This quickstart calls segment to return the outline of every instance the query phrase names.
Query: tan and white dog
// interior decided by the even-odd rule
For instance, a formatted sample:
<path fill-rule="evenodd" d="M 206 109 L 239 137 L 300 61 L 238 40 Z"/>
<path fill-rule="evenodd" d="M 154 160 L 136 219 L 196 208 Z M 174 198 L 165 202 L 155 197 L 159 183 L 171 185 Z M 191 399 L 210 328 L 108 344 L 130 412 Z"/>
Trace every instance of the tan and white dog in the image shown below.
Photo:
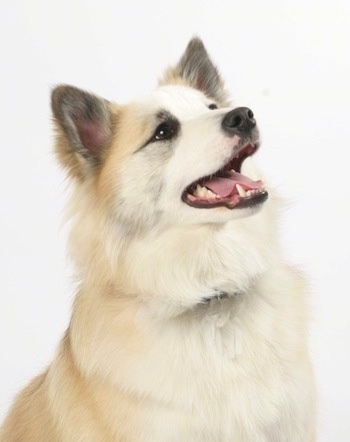
<path fill-rule="evenodd" d="M 200 40 L 195 38 L 189 44 L 178 64 L 167 70 L 157 89 L 141 99 L 125 105 L 116 104 L 71 86 L 59 86 L 52 93 L 52 105 L 57 131 L 57 156 L 73 181 L 71 252 L 75 262 L 79 285 L 70 324 L 54 360 L 46 371 L 31 382 L 17 398 L 2 428 L 1 442 L 103 442 L 308 442 L 314 439 L 314 385 L 308 354 L 304 284 L 300 274 L 282 261 L 275 225 L 275 198 L 265 186 L 250 159 L 259 146 L 259 136 L 253 112 L 245 107 L 234 108 L 229 105 L 222 80 Z"/>

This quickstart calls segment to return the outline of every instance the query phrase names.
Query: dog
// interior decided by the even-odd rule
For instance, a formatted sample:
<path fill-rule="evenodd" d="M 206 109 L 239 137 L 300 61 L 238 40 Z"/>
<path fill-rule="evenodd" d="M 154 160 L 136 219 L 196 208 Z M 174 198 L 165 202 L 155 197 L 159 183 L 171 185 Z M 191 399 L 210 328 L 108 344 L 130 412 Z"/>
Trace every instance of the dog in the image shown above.
<path fill-rule="evenodd" d="M 276 231 L 279 200 L 251 160 L 260 145 L 257 123 L 251 108 L 231 106 L 222 78 L 201 40 L 195 36 L 189 43 L 179 62 L 165 71 L 156 90 L 130 103 L 118 104 L 72 86 L 59 85 L 52 91 L 52 108 L 56 131 L 56 155 L 72 181 L 70 252 L 76 265 L 77 292 L 69 327 L 49 368 L 29 384 L 17 397 L 2 428 L 1 440 L 8 442 L 79 442 L 117 441 L 122 442 L 307 442 L 315 440 L 315 389 L 307 342 L 306 284 L 301 273 L 283 261 Z"/>

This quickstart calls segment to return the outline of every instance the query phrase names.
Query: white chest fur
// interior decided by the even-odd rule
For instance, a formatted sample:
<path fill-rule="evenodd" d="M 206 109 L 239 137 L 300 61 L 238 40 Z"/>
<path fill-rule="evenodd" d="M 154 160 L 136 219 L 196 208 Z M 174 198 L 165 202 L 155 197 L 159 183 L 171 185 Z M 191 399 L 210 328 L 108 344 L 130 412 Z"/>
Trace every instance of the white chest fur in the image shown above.
<path fill-rule="evenodd" d="M 213 301 L 208 305 L 200 305 L 176 318 L 162 319 L 150 309 L 140 309 L 134 319 L 141 337 L 138 341 L 117 342 L 118 337 L 109 345 L 103 345 L 104 350 L 113 348 L 113 359 L 110 351 L 101 353 L 95 349 L 96 366 L 103 367 L 110 383 L 141 398 L 134 429 L 137 441 L 239 442 L 243 441 L 270 442 L 307 442 L 311 412 L 312 385 L 304 340 L 303 314 L 299 280 L 288 267 L 279 267 L 263 276 L 252 291 L 233 298 Z"/>

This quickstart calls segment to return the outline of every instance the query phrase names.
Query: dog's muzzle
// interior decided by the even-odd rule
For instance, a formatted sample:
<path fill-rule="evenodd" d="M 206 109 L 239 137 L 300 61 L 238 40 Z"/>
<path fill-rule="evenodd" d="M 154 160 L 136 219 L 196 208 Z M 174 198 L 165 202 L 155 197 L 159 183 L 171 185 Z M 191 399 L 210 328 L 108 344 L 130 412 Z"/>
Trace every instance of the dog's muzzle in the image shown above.
<path fill-rule="evenodd" d="M 183 202 L 192 207 L 204 209 L 221 207 L 225 207 L 229 209 L 240 208 L 250 208 L 261 204 L 267 199 L 268 194 L 261 180 L 254 181 L 241 173 L 241 166 L 245 159 L 253 155 L 259 147 L 258 136 L 255 119 L 252 110 L 246 107 L 238 107 L 226 113 L 223 117 L 221 123 L 222 129 L 229 137 L 232 141 L 237 143 L 237 137 L 240 143 L 234 146 L 234 154 L 232 158 L 217 171 L 206 176 L 201 177 L 187 186 L 182 195 Z"/>

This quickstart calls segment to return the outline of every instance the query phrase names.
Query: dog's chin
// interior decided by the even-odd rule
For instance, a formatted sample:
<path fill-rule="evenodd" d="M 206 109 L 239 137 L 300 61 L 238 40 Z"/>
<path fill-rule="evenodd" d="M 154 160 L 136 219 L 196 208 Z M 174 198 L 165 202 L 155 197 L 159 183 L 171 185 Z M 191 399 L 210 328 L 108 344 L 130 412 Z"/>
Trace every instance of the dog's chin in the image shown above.
<path fill-rule="evenodd" d="M 265 205 L 263 202 L 248 206 L 233 210 L 224 206 L 220 206 L 209 209 L 201 209 L 193 207 L 180 200 L 178 204 L 167 204 L 162 206 L 162 210 L 158 211 L 159 215 L 150 228 L 151 230 L 158 229 L 162 230 L 171 227 L 176 227 L 205 226 L 209 227 L 222 226 L 224 224 L 251 217 L 262 212 Z"/>
<path fill-rule="evenodd" d="M 240 209 L 230 209 L 225 206 L 219 206 L 208 209 L 199 209 L 186 204 L 187 209 L 181 218 L 180 222 L 184 224 L 221 224 L 253 216 L 261 211 L 268 196 L 266 194 L 264 201 L 259 202 L 256 200 L 254 204 L 250 204 L 246 206 L 241 205 Z"/>

